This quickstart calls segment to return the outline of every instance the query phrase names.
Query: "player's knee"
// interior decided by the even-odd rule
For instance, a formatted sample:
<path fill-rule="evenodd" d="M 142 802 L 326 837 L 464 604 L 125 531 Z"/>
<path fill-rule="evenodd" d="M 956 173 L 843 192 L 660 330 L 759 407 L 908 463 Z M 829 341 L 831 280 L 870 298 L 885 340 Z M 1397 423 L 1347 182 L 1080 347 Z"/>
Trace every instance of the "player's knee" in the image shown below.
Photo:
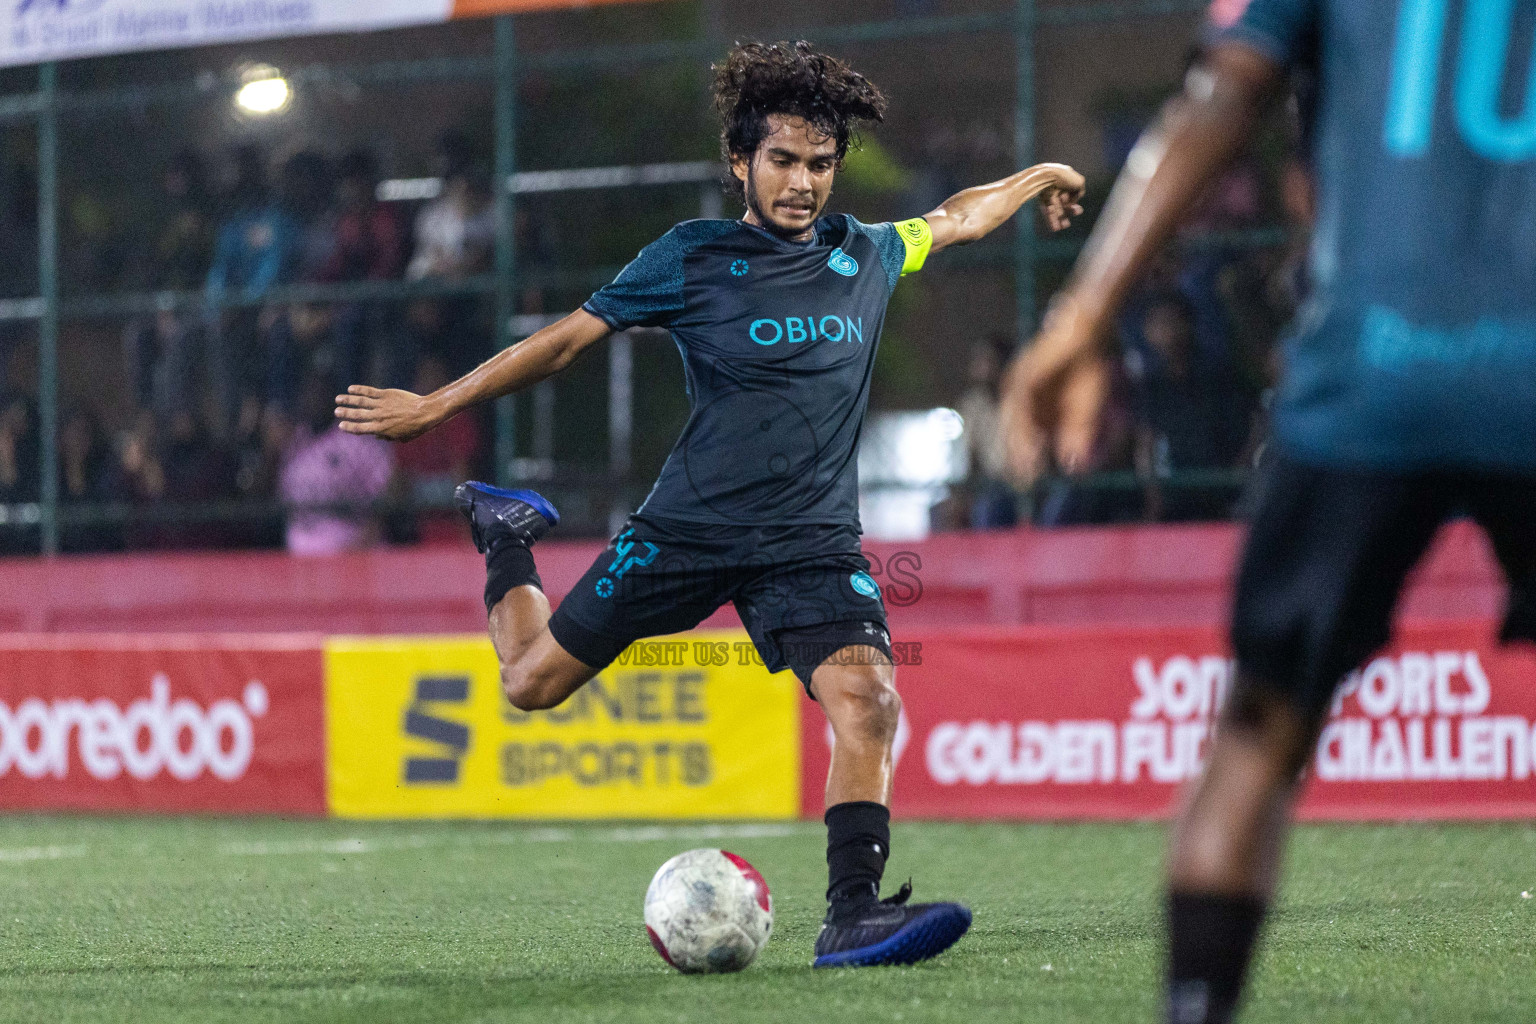
<path fill-rule="evenodd" d="M 1301 771 L 1309 757 L 1321 723 L 1321 715 L 1310 715 L 1297 708 L 1279 692 L 1241 675 L 1223 710 L 1220 728 L 1260 750 L 1274 766 L 1275 785 L 1288 785 Z"/>
<path fill-rule="evenodd" d="M 888 669 L 881 666 L 842 666 L 821 698 L 836 731 L 850 732 L 863 739 L 886 743 L 893 739 L 898 728 L 902 704 Z"/>

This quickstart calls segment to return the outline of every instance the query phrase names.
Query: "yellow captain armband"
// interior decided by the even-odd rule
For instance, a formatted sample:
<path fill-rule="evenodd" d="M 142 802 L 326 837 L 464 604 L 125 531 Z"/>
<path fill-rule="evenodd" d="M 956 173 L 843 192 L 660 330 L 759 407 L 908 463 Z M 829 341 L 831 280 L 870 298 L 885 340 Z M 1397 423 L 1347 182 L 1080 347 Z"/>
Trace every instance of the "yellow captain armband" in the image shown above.
<path fill-rule="evenodd" d="M 926 219 L 920 217 L 895 223 L 894 226 L 905 247 L 905 258 L 901 272 L 903 276 L 919 271 L 924 265 L 934 243 L 932 230 Z"/>

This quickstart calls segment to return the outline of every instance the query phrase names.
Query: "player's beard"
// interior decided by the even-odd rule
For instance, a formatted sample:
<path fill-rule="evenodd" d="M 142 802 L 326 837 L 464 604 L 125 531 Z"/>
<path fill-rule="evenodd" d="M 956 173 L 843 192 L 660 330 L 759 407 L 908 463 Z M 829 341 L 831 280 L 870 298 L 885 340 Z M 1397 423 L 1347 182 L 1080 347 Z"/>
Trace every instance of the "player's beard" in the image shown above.
<path fill-rule="evenodd" d="M 810 227 L 799 229 L 787 229 L 777 224 L 764 208 L 755 185 L 755 169 L 749 164 L 744 188 L 747 207 L 757 218 L 765 230 L 776 236 L 793 242 L 814 228 L 815 222 L 825 207 L 825 201 L 813 210 L 812 222 Z"/>

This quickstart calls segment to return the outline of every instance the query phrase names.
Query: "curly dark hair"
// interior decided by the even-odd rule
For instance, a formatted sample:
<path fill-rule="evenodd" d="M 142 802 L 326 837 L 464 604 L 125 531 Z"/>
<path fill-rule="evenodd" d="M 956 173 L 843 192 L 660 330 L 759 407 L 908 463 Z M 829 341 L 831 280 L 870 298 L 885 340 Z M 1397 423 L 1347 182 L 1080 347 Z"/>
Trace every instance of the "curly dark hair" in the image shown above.
<path fill-rule="evenodd" d="M 855 137 L 858 124 L 883 122 L 887 100 L 876 86 L 841 60 L 815 51 L 808 41 L 736 44 L 721 64 L 714 65 L 714 104 L 722 120 L 721 152 L 728 164 L 735 156 L 751 157 L 768 133 L 767 118 L 773 114 L 801 116 L 817 131 L 836 141 L 839 167 Z M 726 174 L 727 185 L 738 198 L 743 198 L 743 184 L 732 174 Z"/>

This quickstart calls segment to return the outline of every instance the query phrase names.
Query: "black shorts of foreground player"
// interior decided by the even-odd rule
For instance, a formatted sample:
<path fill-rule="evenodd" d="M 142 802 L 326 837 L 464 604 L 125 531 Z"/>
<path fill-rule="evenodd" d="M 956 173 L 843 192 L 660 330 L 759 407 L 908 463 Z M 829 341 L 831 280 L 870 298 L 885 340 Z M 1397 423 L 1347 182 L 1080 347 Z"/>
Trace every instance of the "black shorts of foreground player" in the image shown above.
<path fill-rule="evenodd" d="M 828 913 L 814 950 L 819 967 L 912 962 L 936 955 L 965 933 L 971 913 L 957 903 L 907 904 L 908 888 L 882 903 L 878 892 L 890 846 L 889 805 L 899 711 L 884 605 L 860 548 L 855 454 L 886 306 L 901 276 L 920 270 L 930 253 L 983 238 L 1038 194 L 1053 229 L 1079 211 L 1082 177 L 1063 165 L 1042 165 L 961 193 L 921 218 L 871 225 L 825 210 L 856 125 L 881 121 L 886 101 L 869 81 L 842 63 L 800 43 L 738 46 L 716 70 L 715 98 L 730 183 L 747 210 L 741 219 L 686 221 L 651 245 L 579 311 L 500 354 L 457 382 L 427 396 L 355 386 L 336 400 L 342 429 L 405 441 L 474 405 L 526 388 L 558 372 L 609 333 L 641 325 L 668 329 L 683 355 L 692 413 L 650 496 L 552 615 L 529 548 L 559 517 L 540 495 L 470 483 L 458 493 L 488 566 L 486 604 L 507 698 L 525 711 L 561 704 L 636 639 L 689 629 L 726 602 L 733 602 L 769 669 L 791 668 L 825 712 L 835 740 L 827 783 Z"/>
<path fill-rule="evenodd" d="M 1434 2 L 1386 0 L 1253 0 L 1224 6 L 1237 20 L 1218 35 L 1151 137 L 1139 144 L 1075 275 L 1037 342 L 1012 370 L 1004 410 L 1020 475 L 1032 473 L 1052 454 L 1069 467 L 1090 451 L 1108 368 L 1101 342 L 1133 280 L 1209 182 L 1240 152 L 1297 67 L 1311 71 L 1317 90 L 1312 112 L 1319 215 L 1309 268 L 1312 293 L 1291 331 L 1274 413 L 1274 451 L 1240 570 L 1231 630 L 1239 673 L 1210 748 L 1204 775 L 1190 793 L 1175 829 L 1169 863 L 1168 1024 L 1226 1024 L 1233 1018 L 1262 919 L 1274 893 L 1290 810 L 1340 678 L 1385 643 L 1402 583 L 1446 518 L 1470 515 L 1487 533 L 1511 587 L 1502 639 L 1536 639 L 1536 217 L 1536 141 L 1528 98 L 1523 119 L 1506 115 L 1500 89 L 1513 47 L 1528 47 L 1528 5 Z"/>

